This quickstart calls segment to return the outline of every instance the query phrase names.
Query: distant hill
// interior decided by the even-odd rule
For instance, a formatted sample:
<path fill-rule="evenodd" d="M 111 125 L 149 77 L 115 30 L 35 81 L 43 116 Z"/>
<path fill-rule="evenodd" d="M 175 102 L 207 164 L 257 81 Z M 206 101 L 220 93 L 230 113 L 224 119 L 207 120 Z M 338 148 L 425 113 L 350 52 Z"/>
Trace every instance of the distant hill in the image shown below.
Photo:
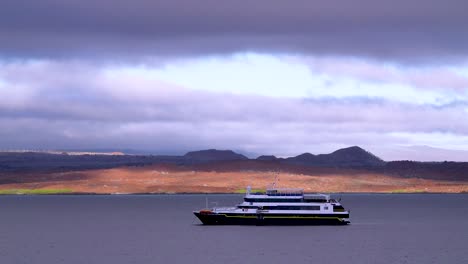
<path fill-rule="evenodd" d="M 300 165 L 305 165 L 307 166 L 312 165 L 317 163 L 317 159 L 316 155 L 309 153 L 304 153 L 294 157 L 286 158 L 284 162 L 284 163 Z"/>
<path fill-rule="evenodd" d="M 258 157 L 257 156 L 256 160 L 263 161 L 274 161 L 279 159 L 276 156 L 272 155 L 262 155 Z"/>
<path fill-rule="evenodd" d="M 381 159 L 369 152 L 357 146 L 353 146 L 348 148 L 340 149 L 336 151 L 329 154 L 325 154 L 315 155 L 309 153 L 305 153 L 297 156 L 285 159 L 284 163 L 308 166 L 336 167 L 378 167 L 385 166 L 386 163 Z"/>
<path fill-rule="evenodd" d="M 32 171 L 65 170 L 81 170 L 94 169 L 109 168 L 127 166 L 141 166 L 153 164 L 165 160 L 173 160 L 162 156 L 158 157 L 150 156 L 120 155 L 96 154 L 89 154 L 71 155 L 64 153 L 24 152 L 0 152 L 0 171 Z"/>
<path fill-rule="evenodd" d="M 402 177 L 407 178 L 420 178 L 433 179 L 456 180 L 468 180 L 468 162 L 426 162 L 404 161 L 393 161 L 387 163 L 382 172 L 388 175 L 393 175 Z"/>
<path fill-rule="evenodd" d="M 249 159 L 245 156 L 241 154 L 236 153 L 231 150 L 223 150 L 210 149 L 206 150 L 194 151 L 186 153 L 183 157 L 184 158 L 186 162 L 194 163 L 205 162 L 227 161 L 240 160 L 247 160 Z"/>

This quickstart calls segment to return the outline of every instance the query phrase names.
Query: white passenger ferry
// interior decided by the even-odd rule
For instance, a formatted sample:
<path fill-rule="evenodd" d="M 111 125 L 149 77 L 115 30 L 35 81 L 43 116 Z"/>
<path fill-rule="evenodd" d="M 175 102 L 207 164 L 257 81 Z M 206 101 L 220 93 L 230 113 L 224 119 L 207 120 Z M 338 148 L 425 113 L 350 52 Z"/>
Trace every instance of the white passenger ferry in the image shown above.
<path fill-rule="evenodd" d="M 271 188 L 262 193 L 252 193 L 250 187 L 247 187 L 246 195 L 243 202 L 234 207 L 228 208 L 220 208 L 204 209 L 193 212 L 203 224 L 208 225 L 345 225 L 350 223 L 349 218 L 349 211 L 344 209 L 340 202 L 330 198 L 330 196 L 325 194 L 305 194 L 302 189 L 291 189 Z"/>

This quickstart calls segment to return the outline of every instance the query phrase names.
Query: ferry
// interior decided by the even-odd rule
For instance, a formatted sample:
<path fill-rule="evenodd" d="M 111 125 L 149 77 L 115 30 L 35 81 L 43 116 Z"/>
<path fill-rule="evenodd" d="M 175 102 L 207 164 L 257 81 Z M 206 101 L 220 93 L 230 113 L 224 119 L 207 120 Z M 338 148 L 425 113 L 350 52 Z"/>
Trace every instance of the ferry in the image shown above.
<path fill-rule="evenodd" d="M 346 225 L 350 223 L 349 217 L 350 212 L 343 207 L 339 201 L 330 198 L 330 195 L 324 194 L 305 194 L 302 189 L 294 189 L 276 188 L 268 189 L 264 192 L 252 193 L 251 188 L 247 186 L 246 195 L 243 202 L 234 207 L 223 208 L 219 207 L 194 211 L 195 216 L 205 225 Z"/>

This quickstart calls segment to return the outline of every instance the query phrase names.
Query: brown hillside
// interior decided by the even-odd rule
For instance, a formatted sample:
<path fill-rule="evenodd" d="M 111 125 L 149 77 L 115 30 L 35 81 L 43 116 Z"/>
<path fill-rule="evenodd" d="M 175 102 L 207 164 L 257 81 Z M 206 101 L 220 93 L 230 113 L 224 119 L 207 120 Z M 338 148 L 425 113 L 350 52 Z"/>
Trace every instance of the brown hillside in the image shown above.
<path fill-rule="evenodd" d="M 255 189 L 263 189 L 274 181 L 274 173 L 268 170 L 275 168 L 270 164 L 265 164 L 264 171 L 235 170 L 235 163 L 226 163 L 224 169 L 213 170 L 207 164 L 196 167 L 178 167 L 174 165 L 158 165 L 142 167 L 104 169 L 96 170 L 61 172 L 24 173 L 11 175 L 0 174 L 0 190 L 25 189 L 68 189 L 80 193 L 219 193 L 233 193 L 243 189 L 249 184 Z M 278 186 L 287 187 L 302 188 L 309 192 L 468 192 L 468 183 L 464 182 L 395 177 L 362 171 L 319 168 L 311 169 L 307 173 L 295 172 L 288 172 L 280 173 Z"/>

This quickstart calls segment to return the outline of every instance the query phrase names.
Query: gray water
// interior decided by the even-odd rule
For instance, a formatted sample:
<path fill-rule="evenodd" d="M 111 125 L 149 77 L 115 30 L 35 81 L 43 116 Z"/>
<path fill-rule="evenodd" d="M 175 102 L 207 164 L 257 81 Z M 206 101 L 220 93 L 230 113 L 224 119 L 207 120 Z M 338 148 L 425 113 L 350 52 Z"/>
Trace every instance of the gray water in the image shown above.
<path fill-rule="evenodd" d="M 468 263 L 468 195 L 428 194 L 347 194 L 342 196 L 342 203 L 351 210 L 351 226 L 202 226 L 192 214 L 192 210 L 205 206 L 205 195 L 106 196 L 0 196 L 0 263 L 87 263 L 215 263 L 219 264 L 240 263 L 402 263 Z M 219 205 L 233 205 L 242 200 L 242 195 L 209 195 L 210 201 L 217 201 Z"/>

